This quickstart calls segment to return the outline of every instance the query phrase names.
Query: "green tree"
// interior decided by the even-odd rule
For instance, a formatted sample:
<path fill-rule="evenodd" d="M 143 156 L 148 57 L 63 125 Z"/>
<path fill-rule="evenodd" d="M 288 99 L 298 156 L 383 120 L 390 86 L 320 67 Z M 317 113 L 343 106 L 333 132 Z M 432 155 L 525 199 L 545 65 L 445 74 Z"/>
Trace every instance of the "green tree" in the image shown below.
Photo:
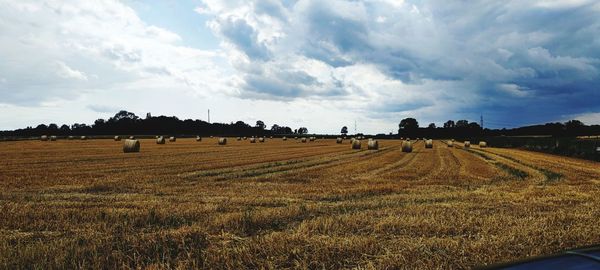
<path fill-rule="evenodd" d="M 348 130 L 347 126 L 343 126 L 341 130 L 341 135 L 342 133 L 345 137 L 347 135 L 348 131 Z"/>

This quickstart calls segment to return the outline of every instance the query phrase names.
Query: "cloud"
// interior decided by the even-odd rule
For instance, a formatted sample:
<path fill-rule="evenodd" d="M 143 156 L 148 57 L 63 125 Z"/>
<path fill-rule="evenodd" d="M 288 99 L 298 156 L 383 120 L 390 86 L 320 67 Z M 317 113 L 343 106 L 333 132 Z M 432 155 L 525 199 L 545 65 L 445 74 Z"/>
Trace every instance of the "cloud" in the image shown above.
<path fill-rule="evenodd" d="M 71 79 L 84 80 L 84 81 L 88 79 L 86 74 L 83 72 L 73 69 L 65 64 L 65 63 L 58 61 L 56 63 L 56 69 L 57 67 L 56 74 L 59 76 L 66 79 Z"/>
<path fill-rule="evenodd" d="M 593 85 L 600 85 L 600 52 L 597 38 L 600 34 L 600 14 L 592 1 L 534 1 L 525 3 L 477 1 L 470 2 L 467 12 L 463 3 L 439 1 L 325 1 L 301 0 L 263 7 L 260 1 L 203 1 L 202 12 L 213 17 L 209 24 L 217 34 L 224 37 L 230 61 L 237 72 L 241 96 L 248 98 L 293 100 L 318 97 L 331 100 L 356 112 L 370 111 L 373 117 L 395 117 L 411 113 L 418 117 L 474 118 L 484 113 L 499 121 L 513 120 L 520 107 L 526 106 L 529 113 L 519 115 L 531 121 L 550 121 L 559 118 L 559 114 L 548 114 L 549 109 L 572 113 L 600 110 L 599 105 L 589 103 L 590 98 L 597 100 L 600 94 Z M 294 80 L 296 74 L 309 74 L 310 81 Z M 377 76 L 361 76 L 356 70 L 369 74 Z M 444 86 L 437 90 L 431 85 Z"/>
<path fill-rule="evenodd" d="M 185 45 L 177 31 L 142 20 L 134 9 L 117 0 L 85 1 L 24 0 L 16 1 L 0 0 L 0 77 L 0 103 L 10 107 L 42 108 L 46 105 L 82 100 L 80 111 L 107 113 L 100 103 L 123 108 L 130 102 L 141 108 L 167 107 L 168 103 L 184 100 L 220 97 L 223 103 L 208 106 L 229 106 L 227 99 L 248 105 L 259 101 L 277 107 L 311 108 L 303 113 L 332 111 L 336 115 L 368 118 L 380 127 L 386 124 L 395 127 L 402 117 L 414 117 L 423 122 L 441 123 L 445 120 L 463 118 L 474 120 L 482 113 L 489 123 L 518 124 L 560 120 L 566 115 L 592 115 L 600 110 L 600 38 L 600 4 L 592 0 L 485 1 L 456 2 L 435 0 L 293 1 L 259 0 L 201 0 L 194 14 L 207 21 L 203 26 L 213 32 L 221 47 L 214 50 L 201 50 Z M 152 99 L 143 99 L 149 92 L 153 92 Z M 263 119 L 279 117 L 272 113 Z M 171 110 L 177 111 L 179 105 L 172 105 Z M 304 119 L 319 119 L 308 115 Z"/>
<path fill-rule="evenodd" d="M 0 75 L 11 79 L 0 85 L 0 102 L 22 106 L 37 106 L 49 100 L 62 99 L 73 99 L 94 91 L 106 91 L 116 88 L 136 88 L 141 92 L 149 81 L 167 88 L 184 88 L 193 95 L 207 95 L 217 93 L 230 93 L 228 67 L 217 63 L 223 61 L 219 52 L 200 50 L 180 45 L 181 37 L 174 32 L 142 21 L 133 9 L 118 0 L 107 0 L 90 2 L 70 1 L 12 1 L 0 0 L 0 18 L 0 60 Z"/>

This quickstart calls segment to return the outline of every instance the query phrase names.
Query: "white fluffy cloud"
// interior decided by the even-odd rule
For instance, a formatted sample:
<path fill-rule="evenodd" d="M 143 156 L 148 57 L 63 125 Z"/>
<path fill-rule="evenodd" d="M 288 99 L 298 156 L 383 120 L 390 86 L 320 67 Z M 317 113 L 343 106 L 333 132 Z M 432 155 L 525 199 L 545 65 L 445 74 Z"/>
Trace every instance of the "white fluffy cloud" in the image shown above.
<path fill-rule="evenodd" d="M 600 55 L 600 5 L 594 0 L 575 0 L 504 1 L 500 2 L 476 1 L 465 3 L 442 1 L 378 0 L 350 1 L 202 0 L 195 10 L 199 16 L 209 17 L 205 26 L 212 31 L 221 44 L 218 50 L 202 50 L 186 46 L 176 30 L 159 27 L 141 19 L 133 8 L 118 0 L 81 1 L 35 0 L 0 1 L 0 108 L 19 117 L 0 116 L 0 128 L 13 128 L 50 121 L 67 122 L 80 121 L 89 122 L 118 108 L 201 119 L 207 107 L 219 113 L 220 121 L 253 121 L 257 119 L 290 126 L 305 125 L 312 131 L 337 132 L 339 126 L 359 121 L 359 131 L 388 132 L 396 128 L 401 117 L 416 117 L 423 124 L 461 118 L 473 120 L 483 113 L 490 122 L 518 124 L 560 120 L 566 115 L 587 117 L 599 111 Z M 282 116 L 281 110 L 297 116 L 291 119 Z M 328 121 L 323 120 L 323 115 L 332 116 Z"/>

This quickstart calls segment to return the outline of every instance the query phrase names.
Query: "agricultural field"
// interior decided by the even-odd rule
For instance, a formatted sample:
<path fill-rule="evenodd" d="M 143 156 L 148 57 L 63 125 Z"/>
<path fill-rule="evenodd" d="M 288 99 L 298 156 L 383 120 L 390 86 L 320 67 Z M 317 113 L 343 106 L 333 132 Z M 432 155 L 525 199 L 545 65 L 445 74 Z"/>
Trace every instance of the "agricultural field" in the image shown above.
<path fill-rule="evenodd" d="M 123 142 L 104 140 L 13 141 L 0 143 L 0 269 L 143 268 L 286 269 L 350 269 L 466 269 L 600 243 L 600 166 L 597 162 L 513 149 L 481 148 L 474 144 L 468 149 L 458 142 L 451 148 L 443 141 L 434 141 L 433 149 L 426 149 L 423 141 L 414 142 L 412 153 L 402 153 L 400 140 L 380 140 L 378 150 L 368 150 L 364 140 L 361 150 L 352 150 L 349 141 L 339 144 L 330 138 L 304 143 L 294 140 L 269 139 L 263 144 L 229 138 L 227 145 L 217 145 L 217 138 L 205 138 L 200 142 L 186 138 L 160 145 L 149 139 L 142 139 L 140 153 L 122 153 Z"/>

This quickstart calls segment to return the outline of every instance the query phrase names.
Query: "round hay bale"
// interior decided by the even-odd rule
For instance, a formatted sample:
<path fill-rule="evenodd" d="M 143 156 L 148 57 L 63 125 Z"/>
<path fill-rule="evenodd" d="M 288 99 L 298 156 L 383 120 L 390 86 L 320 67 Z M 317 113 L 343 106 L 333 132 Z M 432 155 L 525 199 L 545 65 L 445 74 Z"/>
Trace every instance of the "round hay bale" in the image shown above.
<path fill-rule="evenodd" d="M 163 136 L 159 136 L 156 140 L 156 144 L 165 144 L 165 140 Z"/>
<path fill-rule="evenodd" d="M 265 137 L 260 137 L 259 140 L 260 143 L 264 143 L 265 141 Z"/>
<path fill-rule="evenodd" d="M 121 140 L 120 136 L 114 136 L 114 141 L 121 141 Z"/>
<path fill-rule="evenodd" d="M 378 150 L 379 146 L 378 141 L 376 140 L 369 139 L 368 144 L 368 149 L 371 150 Z"/>
<path fill-rule="evenodd" d="M 298 137 L 294 137 L 294 140 L 298 140 Z"/>
<path fill-rule="evenodd" d="M 68 138 L 67 136 L 68 140 L 73 140 L 76 138 L 73 136 L 68 136 Z"/>
<path fill-rule="evenodd" d="M 248 138 L 247 137 L 243 137 L 243 140 L 247 140 Z"/>
<path fill-rule="evenodd" d="M 169 138 L 169 142 L 176 142 L 176 137 L 172 136 Z"/>
<path fill-rule="evenodd" d="M 352 149 L 359 150 L 361 149 L 361 141 L 357 139 L 356 139 L 352 141 L 352 146 L 351 144 Z"/>
<path fill-rule="evenodd" d="M 412 143 L 408 140 L 402 142 L 402 152 L 404 152 L 408 153 L 412 152 L 413 146 L 412 148 Z"/>
<path fill-rule="evenodd" d="M 427 139 L 426 141 L 425 139 L 425 147 L 428 148 L 433 148 L 433 141 L 431 139 Z"/>
<path fill-rule="evenodd" d="M 337 145 L 338 144 L 342 144 L 343 143 L 343 139 L 338 137 L 336 140 Z"/>
<path fill-rule="evenodd" d="M 464 143 L 464 147 L 467 148 L 471 147 L 470 146 L 470 141 L 465 141 Z"/>
<path fill-rule="evenodd" d="M 140 152 L 140 144 L 138 140 L 137 140 L 128 139 L 124 141 L 123 150 L 124 153 Z"/>
<path fill-rule="evenodd" d="M 453 141 L 448 141 L 447 144 L 448 147 L 453 147 L 454 143 Z"/>
<path fill-rule="evenodd" d="M 301 140 L 302 143 L 306 143 L 307 142 L 307 138 L 305 137 L 304 136 Z"/>
<path fill-rule="evenodd" d="M 50 141 L 56 141 L 57 140 L 57 136 L 52 135 L 51 137 L 50 135 Z"/>
<path fill-rule="evenodd" d="M 218 144 L 221 145 L 226 145 L 227 143 L 227 138 L 221 137 L 220 139 L 219 137 Z"/>
<path fill-rule="evenodd" d="M 270 136 L 270 139 L 273 139 L 273 136 Z"/>
<path fill-rule="evenodd" d="M 287 141 L 287 137 L 285 135 L 282 139 L 283 141 Z"/>
<path fill-rule="evenodd" d="M 210 136 L 210 138 L 213 138 L 213 136 Z"/>
<path fill-rule="evenodd" d="M 89 138 L 86 136 L 81 136 L 80 139 L 82 140 L 86 140 Z"/>
<path fill-rule="evenodd" d="M 202 137 L 198 136 L 196 136 L 196 140 L 197 142 L 201 142 L 202 141 Z"/>
<path fill-rule="evenodd" d="M 135 136 L 130 136 L 129 139 L 131 140 L 135 140 L 136 139 Z"/>
<path fill-rule="evenodd" d="M 256 143 L 256 138 L 252 137 L 251 139 L 250 137 L 250 143 Z"/>
<path fill-rule="evenodd" d="M 487 147 L 487 143 L 484 141 L 480 141 L 479 143 L 479 147 L 482 148 L 486 148 Z"/>
<path fill-rule="evenodd" d="M 315 137 L 311 137 L 308 139 L 312 142 L 315 141 L 316 138 Z"/>
<path fill-rule="evenodd" d="M 46 135 L 42 135 L 40 138 L 41 141 L 48 141 L 48 136 Z"/>
<path fill-rule="evenodd" d="M 237 137 L 236 139 L 237 141 L 241 141 L 243 139 L 241 137 Z"/>

